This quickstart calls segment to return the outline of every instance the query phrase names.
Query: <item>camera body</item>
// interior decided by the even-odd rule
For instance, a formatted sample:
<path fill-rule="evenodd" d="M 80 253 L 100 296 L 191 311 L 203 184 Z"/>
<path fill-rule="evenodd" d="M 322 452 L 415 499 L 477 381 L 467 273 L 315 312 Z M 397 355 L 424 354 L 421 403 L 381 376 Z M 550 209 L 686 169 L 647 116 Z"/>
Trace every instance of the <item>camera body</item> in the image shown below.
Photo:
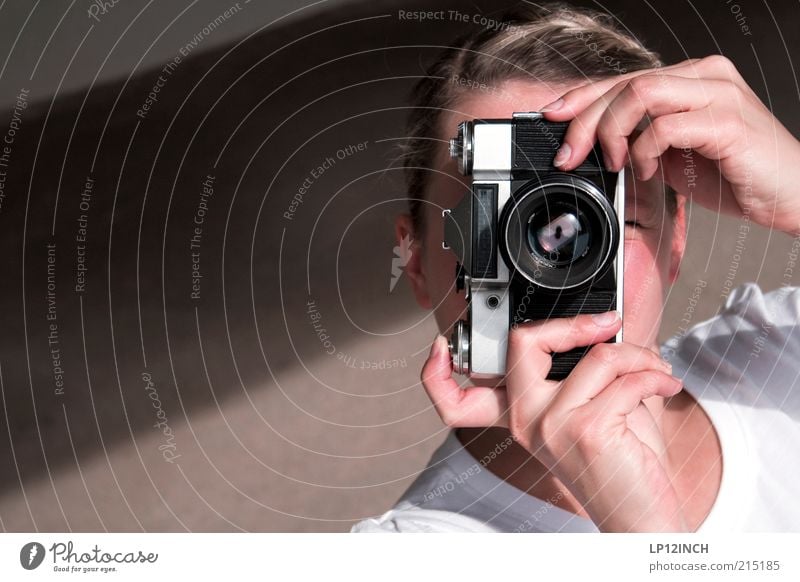
<path fill-rule="evenodd" d="M 477 119 L 460 123 L 457 137 L 450 140 L 450 156 L 457 160 L 461 174 L 472 177 L 471 190 L 456 207 L 444 210 L 444 248 L 453 250 L 458 259 L 455 285 L 458 292 L 465 291 L 468 302 L 468 319 L 458 321 L 452 332 L 450 348 L 455 372 L 478 378 L 492 378 L 505 375 L 508 332 L 520 322 L 616 310 L 622 315 L 624 247 L 624 173 L 605 171 L 600 148 L 597 144 L 582 165 L 570 172 L 559 171 L 552 165 L 555 154 L 562 142 L 568 123 L 546 121 L 539 112 L 514 113 L 511 119 Z M 590 346 L 554 354 L 549 379 L 560 379 L 566 377 Z M 623 341 L 621 331 L 609 341 Z"/>

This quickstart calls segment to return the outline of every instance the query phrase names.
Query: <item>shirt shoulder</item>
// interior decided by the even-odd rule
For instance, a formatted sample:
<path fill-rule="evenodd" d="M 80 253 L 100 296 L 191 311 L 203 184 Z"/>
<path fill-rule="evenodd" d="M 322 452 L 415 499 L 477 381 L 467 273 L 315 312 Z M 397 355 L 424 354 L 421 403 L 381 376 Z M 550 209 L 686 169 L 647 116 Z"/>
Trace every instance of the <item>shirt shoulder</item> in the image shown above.
<path fill-rule="evenodd" d="M 795 389 L 795 384 L 799 383 L 797 362 L 800 358 L 800 333 L 796 330 L 800 316 L 800 287 L 783 287 L 765 294 L 756 283 L 746 283 L 732 290 L 724 305 L 714 317 L 670 338 L 662 348 L 662 355 L 673 363 L 675 372 L 685 376 L 699 386 L 725 386 L 726 396 L 750 405 L 767 405 L 778 408 L 800 421 L 800 390 Z"/>
<path fill-rule="evenodd" d="M 418 476 L 394 507 L 379 517 L 363 520 L 352 527 L 350 532 L 513 532 L 598 531 L 591 521 L 557 506 L 557 499 L 543 500 L 527 494 L 491 472 L 488 467 L 514 440 L 509 436 L 500 441 L 480 459 L 476 458 L 460 443 L 455 431 L 451 431 L 432 456 L 426 467 Z"/>
<path fill-rule="evenodd" d="M 366 519 L 352 526 L 350 533 L 455 533 L 478 532 L 491 532 L 495 530 L 479 520 L 469 516 L 451 511 L 425 508 L 413 504 L 407 501 L 401 501 L 395 507 L 378 517 Z"/>
<path fill-rule="evenodd" d="M 470 489 L 464 487 L 466 480 L 480 470 L 477 465 L 468 467 L 462 472 L 455 472 L 451 464 L 454 457 L 465 455 L 452 431 L 433 454 L 426 466 L 391 509 L 378 517 L 370 518 L 357 523 L 351 529 L 351 533 L 414 533 L 495 531 L 481 519 L 483 503 L 475 498 Z"/>

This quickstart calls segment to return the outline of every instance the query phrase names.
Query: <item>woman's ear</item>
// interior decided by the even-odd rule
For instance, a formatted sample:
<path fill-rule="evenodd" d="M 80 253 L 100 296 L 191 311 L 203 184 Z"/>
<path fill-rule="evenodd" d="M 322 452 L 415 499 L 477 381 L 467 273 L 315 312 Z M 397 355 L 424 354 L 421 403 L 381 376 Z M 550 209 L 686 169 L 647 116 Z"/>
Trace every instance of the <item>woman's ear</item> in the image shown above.
<path fill-rule="evenodd" d="M 669 284 L 673 285 L 678 278 L 680 273 L 680 266 L 685 252 L 686 242 L 686 216 L 685 212 L 686 200 L 686 196 L 678 194 L 676 197 L 676 209 L 673 224 L 672 246 L 670 259 L 669 276 Z"/>
<path fill-rule="evenodd" d="M 410 283 L 417 302 L 421 308 L 432 309 L 432 304 L 423 267 L 422 255 L 423 249 L 421 238 L 415 237 L 413 221 L 410 214 L 399 214 L 395 220 L 395 231 L 397 244 L 403 256 L 407 257 L 404 269 Z"/>

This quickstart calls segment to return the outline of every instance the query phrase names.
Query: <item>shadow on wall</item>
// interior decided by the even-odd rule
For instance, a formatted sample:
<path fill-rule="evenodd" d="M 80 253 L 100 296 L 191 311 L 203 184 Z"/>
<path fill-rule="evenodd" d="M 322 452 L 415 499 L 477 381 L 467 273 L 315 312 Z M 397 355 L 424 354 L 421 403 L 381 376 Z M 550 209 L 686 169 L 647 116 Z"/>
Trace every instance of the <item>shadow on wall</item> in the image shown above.
<path fill-rule="evenodd" d="M 470 24 L 454 20 L 420 23 L 398 18 L 398 2 L 381 2 L 328 13 L 285 29 L 270 30 L 241 44 L 170 63 L 129 80 L 23 108 L 13 145 L 0 215 L 6 282 L 2 287 L 2 364 L 3 419 L 0 488 L 10 494 L 53 471 L 152 432 L 160 419 L 186 417 L 265 390 L 304 391 L 327 384 L 343 393 L 320 418 L 288 407 L 293 423 L 330 424 L 332 453 L 344 442 L 341 464 L 352 454 L 364 479 L 370 474 L 368 454 L 414 445 L 439 430 L 434 412 L 422 405 L 396 417 L 435 333 L 435 323 L 416 307 L 402 280 L 390 294 L 394 258 L 393 215 L 406 209 L 394 145 L 404 136 L 405 95 L 439 47 Z M 744 71 L 755 71 L 750 47 L 737 42 L 739 32 L 717 12 L 716 39 L 698 39 L 699 22 L 684 22 L 676 37 L 693 43 L 684 50 L 693 55 L 712 52 L 716 40 L 742 54 Z M 784 252 L 783 243 L 752 237 L 736 281 L 746 280 L 767 252 Z M 411 474 L 395 475 L 390 495 L 352 490 L 351 507 L 377 498 L 376 509 L 401 491 Z M 722 241 L 737 225 L 700 212 L 689 233 L 714 229 Z M 666 321 L 679 321 L 696 278 L 692 273 L 676 290 Z M 772 79 L 782 68 L 779 54 L 772 62 L 762 57 L 771 90 L 789 81 Z M 720 297 L 708 292 L 696 313 L 711 315 Z M 465 14 L 497 14 L 464 2 L 447 5 Z M 313 373 L 322 360 L 330 374 L 332 357 L 339 361 L 340 371 L 321 379 Z M 294 449 L 295 466 L 317 462 L 314 454 Z M 731 247 L 712 242 L 710 248 L 727 264 Z M 309 507 L 332 494 L 323 488 L 309 492 Z M 679 42 L 659 47 L 667 56 L 682 57 Z M 293 369 L 302 382 L 280 386 L 279 379 Z M 685 268 L 699 269 L 707 256 L 688 256 Z M 284 529 L 320 528 L 299 517 Z M 276 447 L 291 447 L 265 429 L 263 436 Z M 402 379 L 389 380 L 385 368 L 403 367 Z M 366 405 L 352 394 L 384 397 Z M 762 272 L 759 279 L 779 283 L 779 274 Z M 640 30 L 648 19 L 638 15 L 630 25 Z M 433 443 L 409 467 L 419 467 Z M 263 491 L 264 499 L 276 499 L 280 491 Z M 160 456 L 178 455 L 167 443 Z M 706 280 L 722 279 L 710 271 L 700 274 Z M 640 5 L 624 1 L 632 16 Z M 354 344 L 366 350 L 353 357 Z M 425 3 L 430 11 L 445 3 Z M 365 370 L 353 375 L 353 362 Z"/>

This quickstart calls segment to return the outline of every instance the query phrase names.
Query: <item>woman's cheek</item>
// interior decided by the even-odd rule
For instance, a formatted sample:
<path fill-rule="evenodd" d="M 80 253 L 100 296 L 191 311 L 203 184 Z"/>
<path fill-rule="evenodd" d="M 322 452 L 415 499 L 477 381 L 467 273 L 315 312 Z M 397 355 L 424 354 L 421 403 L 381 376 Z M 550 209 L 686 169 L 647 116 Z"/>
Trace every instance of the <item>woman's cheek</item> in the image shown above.
<path fill-rule="evenodd" d="M 451 288 L 449 292 L 443 298 L 441 303 L 436 311 L 436 318 L 439 325 L 440 332 L 451 332 L 452 328 L 459 319 L 467 319 L 468 305 L 465 296 L 465 291 L 456 292 Z"/>
<path fill-rule="evenodd" d="M 624 261 L 623 333 L 625 341 L 641 345 L 648 345 L 654 342 L 657 337 L 663 303 L 663 278 L 651 249 L 643 240 L 630 239 L 625 241 Z"/>

